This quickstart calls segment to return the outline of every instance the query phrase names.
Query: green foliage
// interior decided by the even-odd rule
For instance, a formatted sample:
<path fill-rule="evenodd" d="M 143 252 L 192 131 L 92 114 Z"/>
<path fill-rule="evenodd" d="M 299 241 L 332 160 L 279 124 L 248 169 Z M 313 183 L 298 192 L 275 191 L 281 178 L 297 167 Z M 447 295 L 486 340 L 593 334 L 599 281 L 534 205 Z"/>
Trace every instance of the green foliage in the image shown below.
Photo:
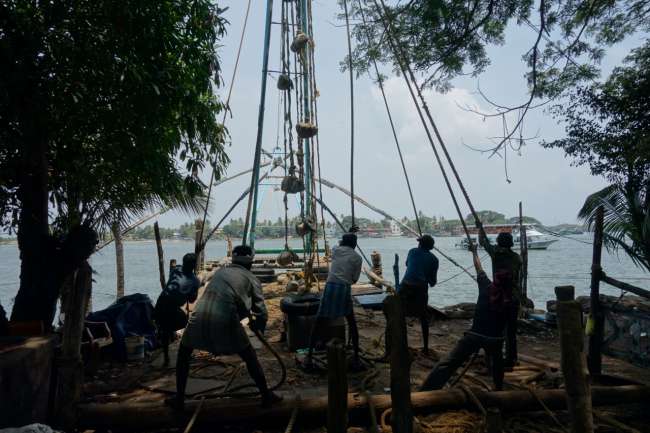
<path fill-rule="evenodd" d="M 488 210 L 484 210 L 482 211 L 477 211 L 478 216 L 483 224 L 503 224 L 507 223 L 505 215 L 494 211 Z M 465 221 L 473 225 L 475 220 L 473 215 L 470 213 L 465 217 Z"/>
<path fill-rule="evenodd" d="M 602 175 L 612 183 L 624 184 L 630 182 L 636 185 L 636 189 L 643 190 L 642 185 L 648 182 L 650 170 L 650 73 L 650 42 L 635 50 L 626 58 L 625 65 L 614 69 L 610 77 L 603 83 L 580 88 L 571 93 L 571 103 L 554 107 L 553 112 L 556 117 L 563 119 L 566 126 L 566 138 L 543 144 L 547 148 L 560 148 L 571 157 L 576 165 L 588 165 L 593 175 Z"/>
<path fill-rule="evenodd" d="M 14 0 L 0 4 L 0 216 L 3 227 L 16 226 L 22 158 L 36 132 L 47 145 L 46 157 L 49 174 L 49 201 L 56 210 L 55 227 L 65 228 L 83 222 L 99 225 L 122 218 L 125 209 L 139 215 L 158 205 L 198 210 L 203 187 L 196 173 L 208 163 L 213 164 L 219 173 L 228 161 L 223 149 L 225 131 L 215 116 L 223 108 L 213 90 L 220 84 L 220 69 L 216 51 L 218 40 L 226 32 L 221 10 L 209 0 L 126 0 L 118 3 L 105 0 L 70 2 L 37 2 Z"/>
<path fill-rule="evenodd" d="M 622 250 L 638 265 L 650 272 L 650 182 L 643 188 L 638 188 L 633 182 L 625 185 L 613 184 L 595 193 L 588 197 L 579 213 L 579 217 L 585 221 L 592 230 L 594 226 L 597 207 L 602 206 L 604 210 L 603 240 L 609 250 Z"/>
<path fill-rule="evenodd" d="M 543 226 L 543 225 L 538 219 L 528 216 L 524 215 L 523 218 L 523 223 L 528 224 L 533 224 Z M 518 224 L 519 222 L 519 217 L 515 216 L 513 217 L 508 218 L 506 222 L 510 224 Z"/>
<path fill-rule="evenodd" d="M 648 31 L 650 27 L 650 9 L 645 0 L 596 0 L 587 2 L 574 0 L 543 0 L 539 3 L 528 0 L 475 0 L 471 1 L 449 0 L 414 0 L 406 2 L 386 0 L 389 19 L 394 27 L 393 35 L 415 71 L 424 75 L 423 85 L 436 87 L 440 92 L 451 88 L 450 80 L 460 75 L 479 75 L 490 62 L 485 49 L 491 45 L 502 45 L 505 41 L 505 30 L 509 24 L 514 23 L 530 31 L 534 45 L 521 55 L 529 68 L 527 76 L 533 97 L 555 96 L 579 82 L 592 79 L 599 74 L 598 65 L 606 47 L 618 42 L 636 31 Z M 372 59 L 397 66 L 390 46 L 387 42 L 386 25 L 380 14 L 382 0 L 352 0 L 354 18 L 360 22 L 355 28 L 356 49 L 353 55 L 353 65 L 358 74 L 367 71 Z"/>

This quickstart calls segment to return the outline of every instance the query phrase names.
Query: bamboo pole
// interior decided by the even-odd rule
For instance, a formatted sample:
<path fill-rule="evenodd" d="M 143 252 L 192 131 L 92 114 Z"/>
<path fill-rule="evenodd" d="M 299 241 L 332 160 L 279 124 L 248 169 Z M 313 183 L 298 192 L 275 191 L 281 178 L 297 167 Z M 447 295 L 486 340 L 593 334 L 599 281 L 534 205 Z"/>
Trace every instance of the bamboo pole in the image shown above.
<path fill-rule="evenodd" d="M 160 281 L 161 287 L 164 291 L 166 285 L 166 281 L 164 267 L 164 257 L 161 238 L 158 222 L 156 221 L 154 224 L 154 232 L 157 249 L 158 262 Z"/>
<path fill-rule="evenodd" d="M 571 418 L 573 433 L 590 433 L 594 432 L 590 384 L 587 376 L 586 361 L 584 351 L 581 304 L 574 300 L 574 286 L 559 286 L 554 289 L 557 297 L 557 305 L 558 327 L 560 336 L 561 356 L 561 365 L 565 383 L 568 410 Z"/>
<path fill-rule="evenodd" d="M 56 424 L 67 431 L 71 431 L 76 422 L 77 412 L 77 405 L 81 396 L 83 377 L 83 366 L 80 349 L 84 323 L 84 313 L 88 295 L 92 286 L 92 269 L 86 260 L 75 273 L 72 288 L 67 299 L 67 303 L 61 348 L 61 354 L 57 361 L 58 366 L 55 415 Z"/>
<path fill-rule="evenodd" d="M 339 339 L 335 339 L 327 345 L 328 386 L 327 427 L 328 433 L 346 433 L 348 425 L 348 415 L 347 396 L 348 392 L 347 373 L 347 359 L 344 345 Z"/>
<path fill-rule="evenodd" d="M 125 286 L 124 255 L 122 238 L 122 234 L 119 225 L 116 221 L 111 227 L 115 244 L 116 270 L 116 294 L 117 300 L 124 296 L 125 292 Z"/>
<path fill-rule="evenodd" d="M 199 404 L 199 400 L 187 400 L 184 413 L 179 414 L 160 402 L 96 403 L 78 405 L 79 420 L 78 429 L 108 429 L 120 431 L 151 430 L 176 426 L 185 426 Z M 300 408 L 298 419 L 302 424 L 321 425 L 325 424 L 328 401 L 328 396 L 303 398 L 299 401 L 285 394 L 285 399 L 271 408 L 263 409 L 259 407 L 259 399 L 206 399 L 198 424 L 216 419 L 223 423 L 254 420 L 259 425 L 284 425 L 296 406 Z M 527 390 L 489 391 L 475 389 L 474 393 L 484 407 L 497 407 L 504 413 L 539 410 L 541 400 L 550 410 L 565 410 L 567 406 L 566 392 L 562 389 L 542 389 L 535 392 L 536 398 Z M 436 411 L 461 409 L 476 406 L 460 388 L 412 393 L 411 400 L 414 413 L 425 414 Z M 609 387 L 591 387 L 593 406 L 608 406 L 650 400 L 650 387 L 639 385 L 626 385 Z M 391 395 L 373 395 L 368 398 L 355 393 L 347 395 L 348 414 L 353 421 L 366 421 L 368 416 L 368 400 L 372 402 L 379 413 L 392 406 Z"/>
<path fill-rule="evenodd" d="M 387 331 L 390 342 L 390 352 L 388 353 L 390 362 L 390 376 L 392 409 L 391 418 L 392 430 L 396 433 L 413 433 L 413 414 L 411 406 L 410 375 L 410 367 L 411 361 L 408 346 L 405 317 L 402 304 L 399 295 L 391 295 L 384 300 L 384 309 L 387 319 Z"/>
<path fill-rule="evenodd" d="M 599 290 L 602 271 L 601 262 L 603 238 L 604 214 L 604 210 L 603 206 L 599 206 L 596 212 L 594 235 L 592 263 L 591 271 L 590 314 L 594 322 L 594 328 L 592 333 L 589 338 L 588 367 L 591 375 L 600 375 L 602 371 L 602 346 L 604 330 L 604 318 L 599 297 L 600 295 Z"/>

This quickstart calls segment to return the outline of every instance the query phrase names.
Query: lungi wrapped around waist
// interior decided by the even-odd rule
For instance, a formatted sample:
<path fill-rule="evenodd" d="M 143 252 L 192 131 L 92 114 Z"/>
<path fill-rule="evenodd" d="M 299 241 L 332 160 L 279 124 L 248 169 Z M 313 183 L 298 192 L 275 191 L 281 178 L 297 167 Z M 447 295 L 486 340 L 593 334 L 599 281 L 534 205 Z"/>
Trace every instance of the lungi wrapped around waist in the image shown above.
<path fill-rule="evenodd" d="M 410 317 L 419 317 L 425 314 L 428 303 L 428 286 L 426 282 L 415 282 L 404 280 L 400 285 L 398 293 L 402 301 L 402 304 L 404 308 L 405 316 Z"/>
<path fill-rule="evenodd" d="M 351 287 L 349 284 L 345 284 L 332 282 L 327 282 L 323 293 L 321 299 L 318 312 L 319 317 L 335 318 L 347 316 L 352 313 L 352 306 Z"/>
<path fill-rule="evenodd" d="M 251 344 L 246 332 L 241 322 L 234 302 L 230 302 L 228 298 L 222 297 L 206 291 L 203 296 L 202 302 L 190 316 L 187 326 L 182 337 L 181 344 L 195 349 L 207 351 L 217 355 L 223 355 L 240 353 Z M 213 296 L 221 299 L 214 300 L 208 298 Z"/>

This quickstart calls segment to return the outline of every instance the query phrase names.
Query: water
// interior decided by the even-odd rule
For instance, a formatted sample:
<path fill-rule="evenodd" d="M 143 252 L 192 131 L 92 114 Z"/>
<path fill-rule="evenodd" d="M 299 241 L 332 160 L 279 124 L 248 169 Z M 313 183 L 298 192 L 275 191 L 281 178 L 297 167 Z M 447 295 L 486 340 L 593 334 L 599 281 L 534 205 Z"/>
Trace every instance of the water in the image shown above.
<path fill-rule="evenodd" d="M 546 301 L 554 298 L 553 288 L 558 285 L 575 285 L 577 296 L 589 294 L 590 270 L 592 250 L 590 245 L 565 239 L 561 239 L 546 250 L 529 250 L 529 274 L 528 291 L 537 308 L 545 309 Z M 125 262 L 125 294 L 147 293 L 154 301 L 160 291 L 156 245 L 152 242 L 128 242 L 124 244 Z M 476 283 L 443 257 L 439 257 L 440 267 L 437 286 L 430 289 L 430 304 L 440 307 L 463 302 L 474 302 L 477 294 Z M 100 309 L 110 305 L 115 299 L 115 260 L 114 247 L 110 245 L 91 257 L 91 264 L 94 270 L 93 308 Z M 378 239 L 360 239 L 359 244 L 369 258 L 371 251 L 378 251 L 383 257 L 384 274 L 388 279 L 393 280 L 392 266 L 395 254 L 399 254 L 401 276 L 404 271 L 404 262 L 408 250 L 415 245 L 415 240 L 406 238 L 382 238 Z M 9 312 L 18 286 L 19 268 L 19 257 L 16 245 L 0 245 L 0 302 Z M 637 286 L 648 288 L 650 284 L 650 274 L 639 269 L 624 255 L 613 255 L 603 250 L 603 269 L 611 276 Z M 436 238 L 436 245 L 464 267 L 471 266 L 471 253 L 454 247 L 461 238 Z M 184 254 L 193 250 L 193 241 L 163 241 L 166 264 L 172 257 L 179 261 Z M 212 260 L 226 255 L 226 241 L 210 241 L 205 256 Z M 257 240 L 256 248 L 281 248 L 282 240 Z M 618 296 L 621 291 L 601 283 L 601 293 Z M 592 241 L 589 235 L 573 236 L 585 242 Z M 484 257 L 483 264 L 486 269 L 490 269 L 489 257 Z M 291 245 L 295 247 L 301 246 L 300 240 L 292 240 Z M 479 249 L 480 255 L 486 254 Z"/>

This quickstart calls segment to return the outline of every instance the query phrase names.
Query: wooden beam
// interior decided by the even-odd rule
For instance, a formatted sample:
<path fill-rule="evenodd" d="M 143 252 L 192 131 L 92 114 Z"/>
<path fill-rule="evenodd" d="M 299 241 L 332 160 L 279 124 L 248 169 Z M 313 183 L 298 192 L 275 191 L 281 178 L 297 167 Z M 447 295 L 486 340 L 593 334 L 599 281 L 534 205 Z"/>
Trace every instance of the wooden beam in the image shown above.
<path fill-rule="evenodd" d="M 162 403 L 91 403 L 78 406 L 78 428 L 95 429 L 108 429 L 128 431 L 185 426 L 200 403 L 198 400 L 187 400 L 184 412 L 179 414 Z M 296 406 L 300 408 L 299 417 L 302 424 L 325 425 L 328 397 L 303 398 L 298 401 L 289 395 L 285 395 L 285 400 L 269 408 L 261 408 L 259 399 L 214 399 L 205 401 L 202 411 L 203 415 L 196 424 L 209 425 L 210 421 L 219 423 L 255 420 L 270 425 L 284 425 Z M 417 414 L 427 414 L 435 411 L 464 409 L 473 404 L 461 389 L 450 389 L 411 393 L 412 410 Z M 535 410 L 540 410 L 539 402 L 526 390 L 488 392 L 476 389 L 474 393 L 485 407 L 495 407 L 506 413 Z M 611 387 L 592 387 L 592 403 L 596 406 L 606 406 L 650 400 L 650 387 L 639 385 L 628 385 Z M 351 422 L 366 422 L 368 414 L 368 399 L 361 394 L 348 394 L 347 401 Z M 567 409 L 565 389 L 536 390 L 537 397 L 552 410 L 563 410 Z M 379 413 L 392 406 L 390 395 L 373 395 L 369 398 Z"/>
<path fill-rule="evenodd" d="M 590 314 L 594 323 L 594 327 L 589 339 L 587 364 L 591 375 L 600 375 L 602 371 L 602 346 L 604 335 L 604 316 L 601 308 L 599 287 L 602 271 L 601 262 L 603 239 L 604 217 L 604 209 L 601 204 L 596 211 L 594 236 L 591 273 L 590 296 Z"/>
<path fill-rule="evenodd" d="M 574 299 L 574 288 L 570 286 L 560 286 L 555 288 L 557 299 L 557 306 L 558 326 L 560 337 L 562 374 L 564 378 L 568 408 L 572 424 L 572 432 L 577 433 L 593 433 L 594 429 L 590 385 L 587 375 L 586 362 L 584 349 L 581 305 Z"/>

